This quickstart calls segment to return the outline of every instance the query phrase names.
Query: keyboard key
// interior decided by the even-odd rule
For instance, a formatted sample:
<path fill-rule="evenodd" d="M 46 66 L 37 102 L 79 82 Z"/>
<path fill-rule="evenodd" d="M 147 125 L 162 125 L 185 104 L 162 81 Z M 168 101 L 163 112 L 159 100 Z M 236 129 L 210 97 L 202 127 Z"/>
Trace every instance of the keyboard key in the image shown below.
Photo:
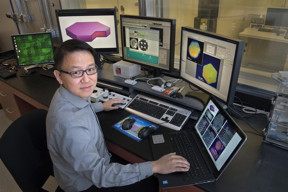
<path fill-rule="evenodd" d="M 127 105 L 128 106 L 124 109 L 134 114 L 153 122 L 172 129 L 176 130 L 180 130 L 188 119 L 191 113 L 191 111 L 185 109 L 180 107 L 174 106 L 168 103 L 147 97 L 147 96 L 138 95 Z"/>
<path fill-rule="evenodd" d="M 181 114 L 177 113 L 176 113 L 173 118 L 170 122 L 172 124 L 178 126 L 180 126 L 185 119 L 187 117 Z"/>
<path fill-rule="evenodd" d="M 200 155 L 200 151 L 197 149 L 196 144 L 194 141 L 188 138 L 185 132 L 178 132 L 176 133 L 171 133 L 168 135 L 171 142 L 177 154 L 182 156 L 189 160 L 190 166 L 190 168 L 188 172 L 186 172 L 187 176 L 194 178 L 203 178 L 210 174 L 207 167 L 204 162 L 204 160 Z"/>

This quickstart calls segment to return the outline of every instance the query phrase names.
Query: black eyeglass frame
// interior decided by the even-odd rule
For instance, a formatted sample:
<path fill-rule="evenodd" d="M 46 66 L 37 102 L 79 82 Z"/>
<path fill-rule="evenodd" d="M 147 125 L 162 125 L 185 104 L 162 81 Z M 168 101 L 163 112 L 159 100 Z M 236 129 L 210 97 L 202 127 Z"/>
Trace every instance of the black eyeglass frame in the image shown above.
<path fill-rule="evenodd" d="M 92 75 L 97 74 L 98 70 L 96 63 L 95 66 L 90 68 L 85 69 L 87 70 L 83 70 L 71 71 L 72 72 L 65 71 L 61 69 L 59 71 L 63 73 L 69 74 L 72 78 L 80 78 L 84 75 L 84 71 L 87 75 Z M 95 72 L 91 73 L 89 73 L 89 70 L 94 70 L 95 68 Z M 80 72 L 82 73 L 78 76 L 75 74 L 79 73 Z"/>

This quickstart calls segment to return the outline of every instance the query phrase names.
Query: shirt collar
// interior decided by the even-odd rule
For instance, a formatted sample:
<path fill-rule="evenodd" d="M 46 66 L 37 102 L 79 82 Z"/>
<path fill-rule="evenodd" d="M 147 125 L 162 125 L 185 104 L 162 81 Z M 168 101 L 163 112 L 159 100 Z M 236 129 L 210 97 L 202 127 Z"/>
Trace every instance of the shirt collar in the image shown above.
<path fill-rule="evenodd" d="M 88 97 L 87 101 L 80 97 L 75 95 L 69 91 L 64 87 L 62 85 L 59 87 L 59 91 L 61 95 L 65 98 L 73 105 L 79 108 L 83 108 L 90 104 L 91 103 L 90 101 L 90 97 Z"/>

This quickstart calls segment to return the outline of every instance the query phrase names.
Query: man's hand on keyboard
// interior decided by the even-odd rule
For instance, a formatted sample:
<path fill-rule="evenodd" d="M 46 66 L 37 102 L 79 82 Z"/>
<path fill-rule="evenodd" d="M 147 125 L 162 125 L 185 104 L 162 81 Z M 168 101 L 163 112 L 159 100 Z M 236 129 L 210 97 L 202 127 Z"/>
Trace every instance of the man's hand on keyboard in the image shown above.
<path fill-rule="evenodd" d="M 171 153 L 164 156 L 157 160 L 152 162 L 152 167 L 153 173 L 167 174 L 175 172 L 186 172 L 190 169 L 190 165 L 188 161 L 183 157 L 178 155 L 175 154 L 177 153 Z"/>

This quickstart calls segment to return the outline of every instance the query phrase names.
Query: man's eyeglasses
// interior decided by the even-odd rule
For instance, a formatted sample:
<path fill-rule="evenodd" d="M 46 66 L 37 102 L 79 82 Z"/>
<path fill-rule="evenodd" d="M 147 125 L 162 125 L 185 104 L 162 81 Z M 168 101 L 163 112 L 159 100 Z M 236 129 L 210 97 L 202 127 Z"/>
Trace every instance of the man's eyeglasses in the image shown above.
<path fill-rule="evenodd" d="M 84 75 L 84 71 L 87 75 L 93 75 L 97 73 L 97 67 L 95 66 L 96 67 L 89 68 L 85 70 L 79 70 L 70 72 L 62 70 L 59 71 L 67 74 L 68 74 L 73 78 L 79 78 L 83 76 Z"/>

